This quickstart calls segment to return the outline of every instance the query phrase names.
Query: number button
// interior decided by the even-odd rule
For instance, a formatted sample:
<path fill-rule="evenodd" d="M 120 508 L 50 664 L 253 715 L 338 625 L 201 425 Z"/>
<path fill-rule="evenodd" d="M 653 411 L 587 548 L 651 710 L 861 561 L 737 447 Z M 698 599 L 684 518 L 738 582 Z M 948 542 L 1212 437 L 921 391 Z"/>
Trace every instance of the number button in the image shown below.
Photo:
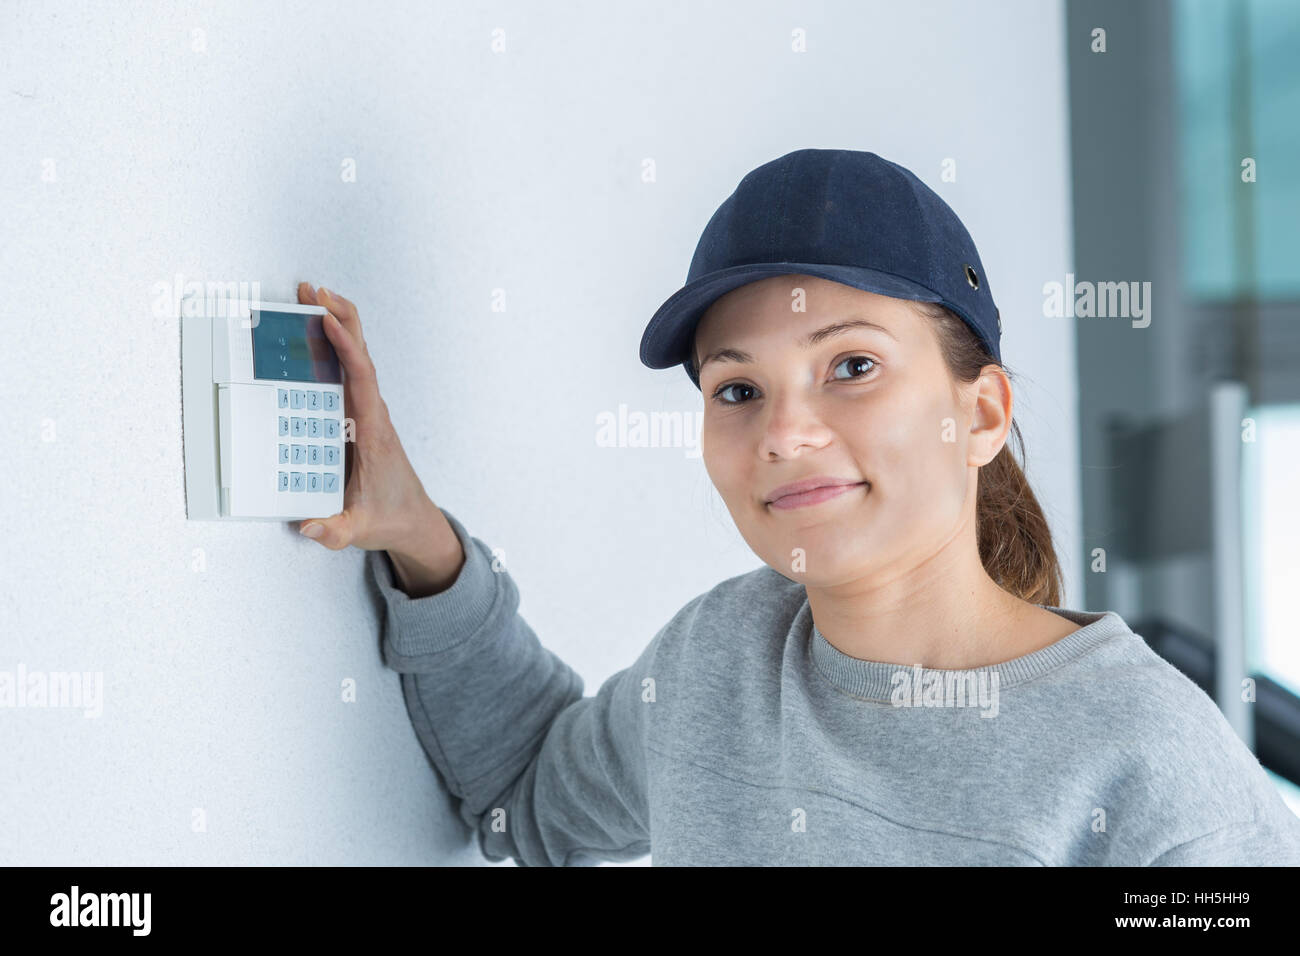
<path fill-rule="evenodd" d="M 310 390 L 306 392 L 307 400 L 306 408 L 309 410 L 320 410 L 321 406 L 321 395 L 320 391 Z"/>
<path fill-rule="evenodd" d="M 292 464 L 304 464 L 307 460 L 306 446 L 299 444 L 292 445 Z"/>
<path fill-rule="evenodd" d="M 319 465 L 321 462 L 321 446 L 317 445 L 310 445 L 308 448 L 308 464 L 313 465 Z"/>
<path fill-rule="evenodd" d="M 317 418 L 307 418 L 308 430 L 307 437 L 318 438 L 322 436 L 322 426 L 321 419 Z"/>
<path fill-rule="evenodd" d="M 326 419 L 323 421 L 324 429 L 324 437 L 329 438 L 337 438 L 339 433 L 339 423 L 337 419 Z"/>
<path fill-rule="evenodd" d="M 297 417 L 291 418 L 291 433 L 293 437 L 303 437 L 306 432 L 306 419 Z"/>
<path fill-rule="evenodd" d="M 320 492 L 322 487 L 321 474 L 313 472 L 307 474 L 308 483 L 307 492 Z"/>
<path fill-rule="evenodd" d="M 328 466 L 338 465 L 338 447 L 333 445 L 326 445 L 324 448 L 324 464 Z"/>
<path fill-rule="evenodd" d="M 304 391 L 294 389 L 296 390 L 291 390 L 291 408 L 296 409 L 302 409 L 304 406 Z"/>
<path fill-rule="evenodd" d="M 324 411 L 336 411 L 338 408 L 338 394 L 334 392 L 328 391 L 323 394 Z"/>

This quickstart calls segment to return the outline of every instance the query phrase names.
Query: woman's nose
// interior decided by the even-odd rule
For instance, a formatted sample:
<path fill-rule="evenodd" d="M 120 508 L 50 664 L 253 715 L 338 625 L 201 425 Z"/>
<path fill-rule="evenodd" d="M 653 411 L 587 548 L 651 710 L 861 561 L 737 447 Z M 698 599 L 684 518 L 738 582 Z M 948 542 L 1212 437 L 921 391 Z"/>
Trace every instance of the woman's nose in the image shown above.
<path fill-rule="evenodd" d="M 814 405 L 803 398 L 796 396 L 788 396 L 769 402 L 763 416 L 761 446 L 762 457 L 791 457 L 804 447 L 822 447 L 828 439 L 830 433 Z"/>

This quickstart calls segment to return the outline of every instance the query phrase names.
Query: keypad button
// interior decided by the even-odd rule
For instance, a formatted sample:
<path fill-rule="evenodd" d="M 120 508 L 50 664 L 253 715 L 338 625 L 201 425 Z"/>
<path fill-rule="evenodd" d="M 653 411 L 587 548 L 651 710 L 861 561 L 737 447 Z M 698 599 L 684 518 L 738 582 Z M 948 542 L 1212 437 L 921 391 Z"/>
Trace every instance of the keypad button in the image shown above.
<path fill-rule="evenodd" d="M 292 464 L 303 464 L 307 463 L 307 457 L 306 446 L 299 444 L 294 444 L 292 447 Z"/>
<path fill-rule="evenodd" d="M 289 408 L 289 391 L 286 389 L 277 389 L 277 408 Z"/>
<path fill-rule="evenodd" d="M 288 418 L 284 416 L 279 416 L 278 421 L 278 436 L 288 436 L 290 429 L 290 423 Z"/>
<path fill-rule="evenodd" d="M 322 488 L 322 476 L 318 473 L 312 472 L 307 474 L 307 488 L 308 492 L 320 492 Z"/>
<path fill-rule="evenodd" d="M 339 476 L 335 473 L 324 473 L 324 492 L 331 493 L 336 491 L 338 487 L 338 482 Z"/>
<path fill-rule="evenodd" d="M 307 400 L 306 409 L 313 410 L 319 411 L 321 408 L 321 395 L 320 391 L 310 390 L 306 392 Z"/>
<path fill-rule="evenodd" d="M 337 446 L 327 444 L 324 448 L 324 464 L 330 466 L 339 464 L 339 450 Z"/>
<path fill-rule="evenodd" d="M 339 423 L 337 419 L 323 419 L 324 437 L 329 438 L 337 438 L 339 434 Z"/>
<path fill-rule="evenodd" d="M 322 457 L 321 450 L 321 446 L 317 445 L 310 445 L 308 448 L 308 464 L 313 465 L 317 465 L 321 464 Z"/>
<path fill-rule="evenodd" d="M 278 491 L 283 492 L 287 491 L 289 488 L 289 474 L 281 471 L 277 474 L 278 480 Z"/>
<path fill-rule="evenodd" d="M 307 418 L 308 430 L 307 437 L 316 438 L 322 437 L 323 432 L 321 419 L 317 418 Z"/>
<path fill-rule="evenodd" d="M 297 417 L 291 418 L 291 435 L 294 437 L 303 437 L 306 433 L 306 419 Z"/>
<path fill-rule="evenodd" d="M 304 391 L 295 389 L 296 390 L 291 390 L 291 408 L 296 409 L 303 409 L 305 402 L 305 396 Z"/>
<path fill-rule="evenodd" d="M 338 408 L 338 393 L 328 391 L 323 394 L 324 408 L 325 411 L 336 411 Z"/>
<path fill-rule="evenodd" d="M 292 472 L 290 476 L 290 492 L 301 492 L 305 490 L 305 474 L 297 472 Z"/>
<path fill-rule="evenodd" d="M 278 447 L 278 451 L 279 455 L 278 460 L 279 463 L 289 463 L 290 450 L 288 445 L 280 443 Z"/>

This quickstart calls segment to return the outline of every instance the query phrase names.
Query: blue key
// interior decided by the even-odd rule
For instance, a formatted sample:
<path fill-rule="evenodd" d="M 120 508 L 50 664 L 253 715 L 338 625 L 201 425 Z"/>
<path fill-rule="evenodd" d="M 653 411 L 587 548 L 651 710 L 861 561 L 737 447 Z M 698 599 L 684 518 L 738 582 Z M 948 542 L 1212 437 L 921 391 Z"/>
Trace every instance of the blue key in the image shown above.
<path fill-rule="evenodd" d="M 291 390 L 291 407 L 294 409 L 302 409 L 304 406 L 304 390 Z"/>
<path fill-rule="evenodd" d="M 313 465 L 319 465 L 321 462 L 321 446 L 317 445 L 310 445 L 308 448 L 308 464 Z"/>
<path fill-rule="evenodd" d="M 315 438 L 321 437 L 322 433 L 322 428 L 321 419 L 317 418 L 307 418 L 308 430 L 308 437 Z"/>
<path fill-rule="evenodd" d="M 307 474 L 309 492 L 320 492 L 322 487 L 321 474 L 313 472 Z"/>
<path fill-rule="evenodd" d="M 306 463 L 307 457 L 306 446 L 299 444 L 292 445 L 292 464 L 301 464 Z"/>
<path fill-rule="evenodd" d="M 335 411 L 338 407 L 338 393 L 328 391 L 324 393 L 324 410 L 329 411 Z"/>
<path fill-rule="evenodd" d="M 291 433 L 293 437 L 303 437 L 306 432 L 306 419 L 297 417 L 293 417 L 291 421 Z"/>
<path fill-rule="evenodd" d="M 335 473 L 325 473 L 324 478 L 324 492 L 331 493 L 336 491 L 338 486 L 338 475 Z"/>
<path fill-rule="evenodd" d="M 327 465 L 334 465 L 338 464 L 338 447 L 333 445 L 326 445 L 324 448 L 324 463 Z"/>
<path fill-rule="evenodd" d="M 277 408 L 287 408 L 289 405 L 289 393 L 287 389 L 277 389 Z"/>
<path fill-rule="evenodd" d="M 328 438 L 334 438 L 338 437 L 339 431 L 339 423 L 337 419 L 325 419 L 323 423 L 324 425 L 324 436 Z"/>
<path fill-rule="evenodd" d="M 281 443 L 279 446 L 279 456 L 278 463 L 288 463 L 290 450 L 288 445 Z"/>
<path fill-rule="evenodd" d="M 279 416 L 278 421 L 278 436 L 285 436 L 289 434 L 290 425 L 288 417 Z"/>
<path fill-rule="evenodd" d="M 292 472 L 291 477 L 290 492 L 302 492 L 305 488 L 305 478 L 304 473 Z"/>
<path fill-rule="evenodd" d="M 283 492 L 288 490 L 289 486 L 289 477 L 287 473 L 280 471 L 282 472 L 278 472 L 278 491 Z"/>
<path fill-rule="evenodd" d="M 308 410 L 320 410 L 321 406 L 321 395 L 320 391 L 310 390 L 306 392 L 307 398 L 307 404 L 306 406 Z"/>

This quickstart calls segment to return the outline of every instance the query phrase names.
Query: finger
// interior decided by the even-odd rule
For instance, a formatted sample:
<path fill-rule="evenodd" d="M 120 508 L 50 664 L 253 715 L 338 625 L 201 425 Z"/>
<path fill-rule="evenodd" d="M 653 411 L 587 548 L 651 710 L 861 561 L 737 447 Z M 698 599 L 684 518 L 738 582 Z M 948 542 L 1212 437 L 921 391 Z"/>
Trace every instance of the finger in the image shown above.
<path fill-rule="evenodd" d="M 299 304 L 318 305 L 316 291 L 312 285 L 304 281 L 299 283 L 297 290 Z"/>
<path fill-rule="evenodd" d="M 352 519 L 349 510 L 345 509 L 341 512 L 328 518 L 320 519 L 307 519 L 300 524 L 299 533 L 312 538 L 324 546 L 332 550 L 340 550 L 347 547 L 353 539 Z M 317 530 L 321 532 L 317 535 L 308 533 Z"/>
<path fill-rule="evenodd" d="M 322 318 L 322 325 L 342 364 L 348 389 L 348 414 L 359 420 L 378 410 L 380 401 L 375 370 L 372 362 L 353 336 L 339 321 L 333 313 L 327 311 Z"/>
<path fill-rule="evenodd" d="M 367 350 L 358 313 L 354 304 L 349 300 L 332 292 L 322 286 L 316 291 L 317 303 L 331 310 L 340 320 L 343 325 L 361 344 L 363 350 Z"/>

